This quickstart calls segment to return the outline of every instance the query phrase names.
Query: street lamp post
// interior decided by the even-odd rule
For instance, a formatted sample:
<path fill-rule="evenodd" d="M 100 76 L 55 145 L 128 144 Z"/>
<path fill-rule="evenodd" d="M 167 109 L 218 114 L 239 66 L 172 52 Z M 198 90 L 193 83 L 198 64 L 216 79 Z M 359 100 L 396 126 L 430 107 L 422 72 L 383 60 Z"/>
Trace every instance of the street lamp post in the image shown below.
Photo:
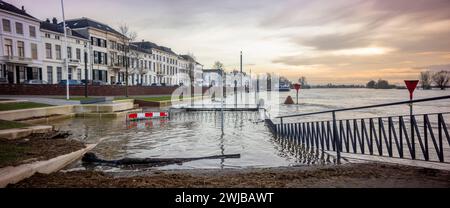
<path fill-rule="evenodd" d="M 87 44 L 85 44 L 84 52 L 84 56 L 85 72 L 85 96 L 87 99 L 88 95 L 88 71 L 87 62 L 88 64 L 87 58 L 88 60 Z"/>
<path fill-rule="evenodd" d="M 61 0 L 62 15 L 63 19 L 63 26 L 65 41 L 64 39 L 65 47 L 65 52 L 66 50 L 65 57 L 65 65 L 67 73 L 66 86 L 66 99 L 68 100 L 70 99 L 69 90 L 69 70 L 68 57 L 68 53 L 67 36 L 67 32 L 65 19 L 64 4 L 64 0 Z"/>
<path fill-rule="evenodd" d="M 128 97 L 129 96 L 128 91 L 129 80 L 128 65 L 128 61 L 127 52 L 128 48 L 126 46 L 124 47 L 125 51 L 125 56 L 123 57 L 126 71 L 125 74 L 125 79 L 126 87 L 125 85 L 126 91 L 126 97 Z"/>
<path fill-rule="evenodd" d="M 413 111 L 413 96 L 415 89 L 416 89 L 419 82 L 419 80 L 405 80 L 405 83 L 410 94 L 410 102 L 411 100 L 410 107 L 410 115 L 411 135 L 410 135 L 412 147 L 412 159 L 414 159 L 416 158 L 415 149 L 415 140 L 414 129 L 413 118 L 414 120 Z"/>

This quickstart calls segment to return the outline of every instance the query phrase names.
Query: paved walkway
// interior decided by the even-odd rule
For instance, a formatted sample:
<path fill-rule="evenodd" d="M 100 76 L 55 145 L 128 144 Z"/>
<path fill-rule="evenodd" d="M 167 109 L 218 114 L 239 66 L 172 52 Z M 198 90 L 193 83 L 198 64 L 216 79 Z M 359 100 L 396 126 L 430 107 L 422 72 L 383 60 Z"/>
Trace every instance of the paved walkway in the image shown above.
<path fill-rule="evenodd" d="M 12 96 L 0 95 L 0 99 L 7 99 L 26 100 L 32 102 L 45 104 L 58 106 L 63 105 L 78 105 L 81 103 L 78 101 L 67 100 L 61 99 L 53 99 L 44 97 L 26 96 Z"/>

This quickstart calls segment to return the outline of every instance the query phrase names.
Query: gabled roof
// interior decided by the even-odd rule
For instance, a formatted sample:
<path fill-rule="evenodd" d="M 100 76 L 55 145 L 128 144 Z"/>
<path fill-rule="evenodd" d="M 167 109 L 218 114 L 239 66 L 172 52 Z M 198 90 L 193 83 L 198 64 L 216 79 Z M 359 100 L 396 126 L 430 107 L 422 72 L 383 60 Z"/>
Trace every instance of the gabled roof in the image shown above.
<path fill-rule="evenodd" d="M 115 34 L 120 36 L 124 36 L 121 33 L 111 27 L 107 25 L 91 19 L 84 17 L 83 18 L 77 19 L 66 20 L 66 23 L 67 27 L 74 29 L 86 28 L 89 27 L 93 28 L 107 32 Z M 63 23 L 58 23 L 61 24 Z"/>
<path fill-rule="evenodd" d="M 156 49 L 169 53 L 173 55 L 178 55 L 170 49 L 170 48 L 162 46 L 160 46 L 152 42 L 146 41 L 142 41 L 144 42 L 136 42 L 130 43 L 139 47 L 147 50 Z"/>
<path fill-rule="evenodd" d="M 130 44 L 130 49 L 133 50 L 145 53 L 151 54 L 151 50 L 142 48 L 137 45 L 133 44 Z"/>
<path fill-rule="evenodd" d="M 183 58 L 185 60 L 190 62 L 194 62 L 199 65 L 204 66 L 198 62 L 192 57 L 189 55 L 179 55 L 179 57 Z"/>
<path fill-rule="evenodd" d="M 3 1 L 0 1 L 0 10 L 4 10 L 10 12 L 20 15 L 30 18 L 35 19 L 33 20 L 39 21 L 38 19 L 32 16 L 25 11 L 25 10 L 17 8 L 17 7 L 13 5 Z"/>
<path fill-rule="evenodd" d="M 179 56 L 188 61 L 195 62 L 195 59 L 188 55 L 181 55 Z"/>
<path fill-rule="evenodd" d="M 203 69 L 203 72 L 208 73 L 221 72 L 224 70 L 222 69 Z"/>
<path fill-rule="evenodd" d="M 64 34 L 64 31 L 62 25 L 58 24 L 54 24 L 50 22 L 44 21 L 40 23 L 40 29 L 42 30 L 46 30 L 59 33 L 62 34 Z M 88 37 L 86 37 L 79 33 L 73 30 L 71 30 L 72 36 L 75 37 L 84 39 L 88 40 Z"/>

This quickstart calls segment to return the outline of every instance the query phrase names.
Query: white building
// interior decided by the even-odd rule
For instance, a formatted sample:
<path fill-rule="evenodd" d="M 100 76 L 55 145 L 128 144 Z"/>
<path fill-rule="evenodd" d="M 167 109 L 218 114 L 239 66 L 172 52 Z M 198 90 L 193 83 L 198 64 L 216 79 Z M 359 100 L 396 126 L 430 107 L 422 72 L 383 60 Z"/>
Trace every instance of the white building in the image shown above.
<path fill-rule="evenodd" d="M 182 56 L 178 56 L 178 66 L 177 81 L 180 85 L 188 85 L 190 84 L 189 73 L 189 60 L 185 58 Z"/>
<path fill-rule="evenodd" d="M 23 83 L 28 80 L 42 80 L 43 71 L 42 70 L 43 65 L 42 60 L 43 59 L 41 39 L 39 32 L 40 21 L 27 13 L 23 7 L 20 9 L 10 4 L 0 0 L 0 50 L 0 79 L 12 83 L 18 84 Z"/>
<path fill-rule="evenodd" d="M 180 84 L 180 79 L 176 76 L 179 71 L 179 58 L 177 54 L 173 52 L 170 48 L 158 45 L 154 43 L 147 41 L 143 41 L 141 42 L 137 42 L 131 43 L 137 46 L 142 49 L 147 50 L 151 53 L 152 57 L 150 70 L 152 70 L 156 75 L 156 77 L 152 77 L 152 84 L 164 84 L 169 86 L 178 85 Z"/>
<path fill-rule="evenodd" d="M 181 55 L 181 56 L 185 61 L 187 64 L 187 72 L 189 76 L 189 78 L 192 78 L 194 86 L 202 86 L 203 84 L 203 65 L 199 63 L 192 57 L 188 55 Z M 189 81 L 188 85 L 190 85 L 190 80 L 187 81 Z M 187 84 L 185 83 L 184 83 L 185 85 Z"/>
<path fill-rule="evenodd" d="M 65 46 L 64 39 L 64 33 L 63 26 L 57 22 L 56 18 L 53 18 L 52 22 L 49 20 L 42 22 L 40 28 L 42 39 L 44 59 L 44 68 L 43 79 L 50 84 L 56 84 L 63 80 L 67 80 L 67 71 L 69 74 L 69 80 L 85 80 L 85 51 L 88 52 L 89 48 L 89 39 L 75 31 L 67 28 L 67 53 L 69 70 L 66 70 L 65 59 L 66 57 L 64 47 Z M 87 57 L 87 63 L 88 71 L 90 71 L 91 66 L 89 62 L 89 57 Z M 88 80 L 92 79 L 90 73 L 88 72 Z"/>
<path fill-rule="evenodd" d="M 229 87 L 239 87 L 237 88 L 246 87 L 250 87 L 252 83 L 251 77 L 245 72 L 241 73 L 239 71 L 235 70 L 234 71 L 226 73 L 226 86 Z"/>
<path fill-rule="evenodd" d="M 195 82 L 194 82 L 196 86 L 203 86 L 203 81 L 204 83 L 203 76 L 203 65 L 197 62 L 195 64 Z"/>
<path fill-rule="evenodd" d="M 208 87 L 218 87 L 223 85 L 223 81 L 226 79 L 226 75 L 225 75 L 223 70 L 221 69 L 203 69 L 203 86 Z"/>
<path fill-rule="evenodd" d="M 152 55 L 150 50 L 144 49 L 137 46 L 133 44 L 130 44 L 130 65 L 131 71 L 130 75 L 132 80 L 130 85 L 150 85 L 156 82 L 157 79 L 156 72 L 152 66 L 153 60 Z"/>
<path fill-rule="evenodd" d="M 129 56 L 125 54 L 130 40 L 114 29 L 107 25 L 91 19 L 83 17 L 78 19 L 66 20 L 67 27 L 68 27 L 89 39 L 91 47 L 90 52 L 91 66 L 92 70 L 91 74 L 92 80 L 104 82 L 110 84 L 121 83 L 125 82 L 125 63 L 130 61 L 126 58 L 123 58 Z M 129 82 L 133 81 L 129 76 Z"/>
<path fill-rule="evenodd" d="M 105 24 L 85 17 L 66 21 L 68 29 L 67 52 L 69 66 L 66 70 L 65 60 L 66 54 L 63 25 L 56 20 L 43 22 L 26 13 L 24 8 L 20 9 L 1 0 L 0 2 L 0 82 L 19 83 L 24 83 L 29 80 L 42 80 L 54 84 L 66 79 L 79 80 L 85 80 L 85 69 L 84 54 L 86 49 L 88 56 L 88 70 L 87 77 L 89 81 L 93 80 L 97 83 L 114 84 L 125 84 L 128 70 L 128 85 L 143 85 L 164 84 L 170 86 L 184 84 L 190 85 L 189 77 L 193 75 L 193 81 L 196 86 L 201 86 L 203 82 L 203 66 L 188 55 L 181 56 L 176 54 L 170 48 L 143 41 L 134 43 L 129 43 L 129 38 Z"/>

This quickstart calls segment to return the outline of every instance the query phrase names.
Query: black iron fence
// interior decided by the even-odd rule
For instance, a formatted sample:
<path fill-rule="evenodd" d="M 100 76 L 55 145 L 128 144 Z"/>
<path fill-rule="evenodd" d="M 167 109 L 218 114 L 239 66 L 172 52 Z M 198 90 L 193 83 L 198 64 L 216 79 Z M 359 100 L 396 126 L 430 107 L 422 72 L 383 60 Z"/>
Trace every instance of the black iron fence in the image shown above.
<path fill-rule="evenodd" d="M 414 103 L 435 101 L 438 100 L 450 99 L 450 96 L 438 97 L 409 101 L 342 109 L 311 113 L 292 115 L 276 117 L 281 120 L 279 124 L 274 124 L 272 120 L 265 120 L 271 130 L 277 137 L 286 139 L 295 140 L 308 148 L 315 148 L 322 151 L 335 151 L 339 162 L 342 152 L 347 153 L 361 154 L 418 160 L 441 162 L 448 162 L 450 159 L 450 141 L 449 128 L 446 123 L 444 118 L 448 117 L 450 113 L 444 112 L 440 113 L 413 115 L 393 116 L 370 118 L 346 119 L 340 120 L 336 119 L 336 112 L 373 108 Z M 331 113 L 332 119 L 323 121 L 283 123 L 283 118 L 302 117 L 326 113 Z"/>

